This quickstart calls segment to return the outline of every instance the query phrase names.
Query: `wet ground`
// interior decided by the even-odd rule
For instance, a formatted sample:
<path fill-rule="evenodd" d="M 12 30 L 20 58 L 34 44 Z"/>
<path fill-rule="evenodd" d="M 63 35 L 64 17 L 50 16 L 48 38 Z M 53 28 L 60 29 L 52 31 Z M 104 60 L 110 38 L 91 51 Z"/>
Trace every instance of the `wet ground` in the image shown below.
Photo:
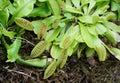
<path fill-rule="evenodd" d="M 120 61 L 117 60 L 113 57 L 109 57 L 105 62 L 101 62 L 97 61 L 97 59 L 89 59 L 85 58 L 77 59 L 76 56 L 70 57 L 67 63 L 64 67 L 63 69 L 57 69 L 56 73 L 54 73 L 54 75 L 48 79 L 44 80 L 43 77 L 44 70 L 45 68 L 40 69 L 40 68 L 31 67 L 25 66 L 15 63 L 6 63 L 5 61 L 6 59 L 4 52 L 0 51 L 0 82 L 3 83 L 120 83 Z M 90 63 L 91 60 L 94 62 Z"/>

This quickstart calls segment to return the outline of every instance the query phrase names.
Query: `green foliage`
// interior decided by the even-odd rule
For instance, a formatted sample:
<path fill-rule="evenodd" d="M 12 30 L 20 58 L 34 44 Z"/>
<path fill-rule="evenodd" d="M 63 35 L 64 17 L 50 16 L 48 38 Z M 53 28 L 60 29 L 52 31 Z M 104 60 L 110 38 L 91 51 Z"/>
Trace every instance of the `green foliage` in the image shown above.
<path fill-rule="evenodd" d="M 55 72 L 57 68 L 63 68 L 65 64 L 67 61 L 68 57 L 70 57 L 76 53 L 79 59 L 83 54 L 87 57 L 95 56 L 95 52 L 97 54 L 99 61 L 105 61 L 107 58 L 107 52 L 109 52 L 119 60 L 120 60 L 120 50 L 117 48 L 111 46 L 111 47 L 104 43 L 103 38 L 108 39 L 106 40 L 110 42 L 110 44 L 117 44 L 120 40 L 120 26 L 116 25 L 111 21 L 119 19 L 120 15 L 119 8 L 120 4 L 119 0 L 13 0 L 13 3 L 10 2 L 10 0 L 0 0 L 0 36 L 1 42 L 0 44 L 2 44 L 6 47 L 7 53 L 7 58 L 8 58 L 7 62 L 15 62 L 15 61 L 21 64 L 38 67 L 44 67 L 48 65 L 48 66 L 45 71 L 44 75 L 44 79 L 48 78 Z M 21 36 L 25 34 L 21 32 L 27 31 L 33 31 L 37 38 L 41 40 L 35 45 L 31 51 L 31 53 L 27 60 L 25 60 L 21 57 L 19 51 L 22 44 Z M 50 53 L 49 59 L 48 56 L 46 55 L 45 59 L 42 54 L 46 51 Z M 117 14 L 112 12 L 113 11 L 118 11 L 118 13 Z M 49 60 L 50 57 L 51 60 Z"/>
<path fill-rule="evenodd" d="M 120 1 L 118 0 L 111 0 L 110 6 L 111 4 L 111 10 L 113 11 L 117 11 L 117 19 L 120 20 Z"/>

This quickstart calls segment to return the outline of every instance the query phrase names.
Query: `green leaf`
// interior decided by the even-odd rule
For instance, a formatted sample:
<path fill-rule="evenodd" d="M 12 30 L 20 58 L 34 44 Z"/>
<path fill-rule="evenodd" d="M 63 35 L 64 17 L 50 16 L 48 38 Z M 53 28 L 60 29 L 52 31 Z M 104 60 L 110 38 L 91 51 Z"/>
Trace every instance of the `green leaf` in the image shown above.
<path fill-rule="evenodd" d="M 5 27 L 7 27 L 7 23 L 9 16 L 9 11 L 6 9 L 2 10 L 0 10 L 0 23 Z"/>
<path fill-rule="evenodd" d="M 120 26 L 118 26 L 115 24 L 111 22 L 103 22 L 104 25 L 108 28 L 116 32 L 120 32 Z"/>
<path fill-rule="evenodd" d="M 72 19 L 73 17 L 71 13 L 65 13 L 64 16 L 68 19 Z"/>
<path fill-rule="evenodd" d="M 31 22 L 30 22 L 27 20 L 23 18 L 16 18 L 15 21 L 16 24 L 21 27 L 27 30 L 32 31 L 34 27 Z"/>
<path fill-rule="evenodd" d="M 55 71 L 57 66 L 56 60 L 54 60 L 47 68 L 45 71 L 44 75 L 44 79 L 46 79 L 50 77 Z"/>
<path fill-rule="evenodd" d="M 37 32 L 38 39 L 40 39 L 40 37 L 44 38 L 42 37 L 46 34 L 47 30 L 47 25 L 43 23 L 42 25 L 41 23 L 41 25 Z"/>
<path fill-rule="evenodd" d="M 44 52 L 47 47 L 47 42 L 45 41 L 40 41 L 32 50 L 30 55 L 32 59 L 33 58 L 40 56 L 43 52 Z"/>
<path fill-rule="evenodd" d="M 39 7 L 34 8 L 32 11 L 28 16 L 29 17 L 38 17 L 36 16 L 42 17 L 46 17 L 50 15 L 51 13 L 51 11 L 47 3 L 41 3 Z"/>
<path fill-rule="evenodd" d="M 83 15 L 83 12 L 79 10 L 78 10 L 73 7 L 69 5 L 66 5 L 64 9 L 63 10 L 68 12 L 78 14 Z"/>
<path fill-rule="evenodd" d="M 52 29 L 53 27 L 54 29 L 58 27 L 60 22 L 60 19 L 56 19 L 52 25 Z"/>
<path fill-rule="evenodd" d="M 72 6 L 72 4 L 71 0 L 66 0 L 66 5 Z"/>
<path fill-rule="evenodd" d="M 80 31 L 79 30 L 79 26 L 77 24 L 75 27 L 73 23 L 66 32 L 64 36 L 61 40 L 60 45 L 60 47 L 66 49 L 73 43 L 74 39 L 76 39 L 79 35 Z"/>
<path fill-rule="evenodd" d="M 51 49 L 50 54 L 52 57 L 52 58 L 57 59 L 58 59 L 58 58 L 61 54 L 63 52 L 61 48 L 59 46 L 55 45 L 53 45 Z"/>
<path fill-rule="evenodd" d="M 72 37 L 69 36 L 65 38 L 61 41 L 60 46 L 61 48 L 66 49 L 71 45 L 73 41 Z"/>
<path fill-rule="evenodd" d="M 77 41 L 80 43 L 80 42 L 84 42 L 84 41 L 82 37 L 81 32 L 77 33 L 80 34 L 74 39 Z"/>
<path fill-rule="evenodd" d="M 37 34 L 40 27 L 43 23 L 47 25 L 50 30 L 49 26 L 53 23 L 54 23 L 54 22 L 57 18 L 55 16 L 51 16 L 46 18 L 45 18 L 42 20 L 36 20 L 31 22 L 34 27 L 34 29 L 33 29 L 35 34 Z"/>
<path fill-rule="evenodd" d="M 48 0 L 37 0 L 40 2 L 46 2 Z"/>
<path fill-rule="evenodd" d="M 117 43 L 116 36 L 118 37 L 113 31 L 109 30 L 107 30 L 107 33 L 106 31 L 105 35 L 110 42 L 114 44 L 116 44 Z"/>
<path fill-rule="evenodd" d="M 90 13 L 95 6 L 96 5 L 96 1 L 94 0 L 90 0 L 88 9 L 88 13 Z"/>
<path fill-rule="evenodd" d="M 103 43 L 103 44 L 111 54 L 115 56 L 119 61 L 120 59 L 120 49 L 112 47 L 109 47 Z"/>
<path fill-rule="evenodd" d="M 39 29 L 42 24 L 42 20 L 35 20 L 37 21 L 33 21 L 31 22 L 34 27 L 34 29 L 33 30 L 35 34 L 37 34 Z"/>
<path fill-rule="evenodd" d="M 98 36 L 98 33 L 96 31 L 96 25 L 91 25 L 93 26 L 86 27 L 91 35 L 96 36 Z"/>
<path fill-rule="evenodd" d="M 95 47 L 94 42 L 95 36 L 91 35 L 88 30 L 86 25 L 85 27 L 83 24 L 79 23 L 80 24 L 81 34 L 83 39 L 88 46 L 88 47 L 93 48 Z"/>
<path fill-rule="evenodd" d="M 66 62 L 68 57 L 67 52 L 66 50 L 63 50 L 61 54 L 58 58 L 57 62 L 57 66 L 60 66 L 60 68 L 64 68 L 62 67 L 64 66 Z"/>
<path fill-rule="evenodd" d="M 95 52 L 96 51 L 92 48 L 87 48 L 85 52 L 86 56 L 89 57 L 93 56 Z"/>
<path fill-rule="evenodd" d="M 120 60 L 120 49 L 116 48 L 110 48 L 111 51 L 114 56 L 119 60 Z"/>
<path fill-rule="evenodd" d="M 68 55 L 64 54 L 66 55 L 62 55 L 63 57 L 64 58 L 60 57 L 62 58 L 62 62 L 60 64 L 60 68 L 63 68 L 67 61 L 68 57 Z"/>
<path fill-rule="evenodd" d="M 114 1 L 111 1 L 111 10 L 114 11 L 118 10 L 119 5 Z"/>
<path fill-rule="evenodd" d="M 19 57 L 16 61 L 17 63 L 30 66 L 39 67 L 41 68 L 42 67 L 46 66 L 48 64 L 47 59 L 37 59 L 39 58 L 34 59 L 24 60 Z"/>
<path fill-rule="evenodd" d="M 105 26 L 102 24 L 98 23 L 94 26 L 96 26 L 96 30 L 98 34 L 103 35 L 106 31 L 107 33 L 107 30 Z"/>
<path fill-rule="evenodd" d="M 50 5 L 52 12 L 55 16 L 60 16 L 61 11 L 60 6 L 56 0 L 48 0 L 48 4 Z"/>
<path fill-rule="evenodd" d="M 67 36 L 69 36 L 73 37 L 71 38 L 74 39 L 78 36 L 80 32 L 79 25 L 75 25 L 75 27 L 73 23 L 66 32 L 65 34 L 67 38 Z"/>
<path fill-rule="evenodd" d="M 45 38 L 44 36 L 45 41 L 50 42 L 54 40 L 59 34 L 62 28 L 58 27 L 58 28 L 50 30 L 51 31 L 47 32 Z"/>
<path fill-rule="evenodd" d="M 104 2 L 103 0 L 103 3 L 99 3 L 98 1 L 97 5 L 96 3 L 97 7 L 95 11 L 92 15 L 100 15 L 106 12 L 109 7 L 108 3 L 110 2 Z"/>
<path fill-rule="evenodd" d="M 2 27 L 0 25 L 0 40 L 1 40 L 2 34 Z M 1 41 L 0 41 L 0 42 L 1 42 Z"/>
<path fill-rule="evenodd" d="M 84 6 L 90 2 L 90 0 L 81 0 L 81 5 Z"/>
<path fill-rule="evenodd" d="M 120 22 L 120 9 L 118 9 L 118 19 Z M 119 6 L 119 8 L 120 8 L 120 7 Z"/>
<path fill-rule="evenodd" d="M 80 7 L 80 0 L 71 0 L 71 1 L 78 10 Z"/>
<path fill-rule="evenodd" d="M 94 16 L 84 15 L 86 16 L 81 16 L 78 18 L 80 22 L 91 24 L 95 24 L 99 19 L 98 16 Z"/>
<path fill-rule="evenodd" d="M 102 45 L 101 41 L 97 40 L 95 42 L 95 48 L 94 48 L 98 55 L 99 61 L 105 61 L 107 57 L 106 50 L 106 48 Z"/>
<path fill-rule="evenodd" d="M 87 47 L 85 46 L 87 45 L 83 44 L 79 46 L 77 50 L 77 57 L 80 58 L 81 56 L 82 51 Z"/>
<path fill-rule="evenodd" d="M 105 19 L 108 20 L 115 20 L 116 18 L 116 17 L 115 13 L 111 12 L 106 12 L 105 15 Z"/>
<path fill-rule="evenodd" d="M 12 10 L 13 15 L 9 21 L 9 25 L 11 25 L 14 21 L 17 17 L 18 18 L 26 16 L 32 12 L 34 4 L 36 1 L 37 0 L 15 0 L 13 4 L 17 6 L 16 7 L 12 5 L 13 6 L 11 11 L 10 9 L 11 12 Z M 13 9 L 14 9 L 14 10 L 13 11 Z"/>
<path fill-rule="evenodd" d="M 72 47 L 68 47 L 67 50 L 67 55 L 70 56 L 72 55 L 74 51 Z"/>
<path fill-rule="evenodd" d="M 0 5 L 0 9 L 4 9 L 3 10 L 7 7 L 8 7 L 8 6 L 10 3 L 10 1 L 7 1 L 3 0 L 5 1 L 1 0 Z"/>
<path fill-rule="evenodd" d="M 16 61 L 19 57 L 19 54 L 18 53 L 20 49 L 21 44 L 21 40 L 20 39 L 16 39 L 13 43 L 14 44 L 11 44 L 7 50 L 7 58 L 8 58 L 7 62 L 12 62 Z"/>
<path fill-rule="evenodd" d="M 10 31 L 8 31 L 4 28 L 1 30 L 3 35 L 9 37 L 11 39 L 15 36 L 16 32 Z"/>

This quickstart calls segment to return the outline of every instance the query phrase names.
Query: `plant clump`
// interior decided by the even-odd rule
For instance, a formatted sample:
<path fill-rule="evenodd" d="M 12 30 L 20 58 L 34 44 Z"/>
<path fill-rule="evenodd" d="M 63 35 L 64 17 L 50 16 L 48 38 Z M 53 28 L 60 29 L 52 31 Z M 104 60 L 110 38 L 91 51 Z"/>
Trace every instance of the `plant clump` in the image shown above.
<path fill-rule="evenodd" d="M 119 7 L 120 5 L 118 0 L 13 0 L 13 3 L 9 0 L 1 0 L 0 3 L 0 36 L 1 42 L 5 47 L 7 51 L 7 58 L 8 58 L 7 62 L 15 62 L 15 61 L 21 64 L 38 67 L 45 67 L 47 64 L 48 66 L 45 71 L 44 75 L 44 79 L 48 78 L 49 77 L 54 73 L 57 68 L 63 68 L 69 56 L 70 58 L 75 52 L 77 55 L 79 59 L 81 57 L 83 52 L 86 57 L 91 57 L 95 56 L 95 52 L 97 54 L 99 61 L 104 61 L 108 58 L 107 52 L 111 53 L 111 54 L 119 60 L 120 60 L 120 51 L 119 49 L 112 46 L 107 45 L 102 39 L 105 38 L 113 45 L 118 43 L 119 41 L 120 43 L 120 26 L 117 25 L 112 22 L 114 20 L 119 19 L 119 9 L 116 7 Z M 31 53 L 28 60 L 25 60 L 20 56 L 19 51 L 22 45 L 22 37 L 27 29 L 27 31 L 33 31 L 36 36 L 40 41 L 31 51 Z M 49 52 L 50 53 L 50 57 L 46 56 L 44 59 L 42 55 L 45 51 Z M 8 44 L 6 37 L 8 37 L 12 44 Z M 118 11 L 118 13 L 117 14 L 112 11 Z M 117 4 L 116 6 L 114 5 Z"/>

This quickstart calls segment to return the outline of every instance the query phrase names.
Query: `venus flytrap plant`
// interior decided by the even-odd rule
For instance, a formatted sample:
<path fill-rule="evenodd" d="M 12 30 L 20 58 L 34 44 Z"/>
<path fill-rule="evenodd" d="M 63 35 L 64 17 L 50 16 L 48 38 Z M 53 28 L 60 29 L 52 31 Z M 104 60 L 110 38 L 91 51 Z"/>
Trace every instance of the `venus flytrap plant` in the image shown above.
<path fill-rule="evenodd" d="M 55 39 L 52 46 L 51 53 L 52 58 L 55 59 L 48 67 L 45 72 L 44 77 L 45 79 L 52 75 L 57 67 L 62 68 L 66 62 L 69 55 L 70 57 L 74 52 L 78 51 L 78 58 L 81 57 L 81 54 L 84 49 L 87 57 L 91 57 L 95 55 L 93 54 L 96 52 L 98 56 L 99 61 L 105 61 L 107 57 L 107 49 L 111 54 L 115 55 L 116 54 L 115 58 L 119 59 L 119 54 L 120 50 L 116 48 L 110 47 L 109 47 L 103 43 L 99 36 L 106 37 L 111 43 L 115 44 L 119 41 L 120 35 L 118 34 L 120 30 L 119 31 L 120 27 L 109 21 L 115 18 L 115 14 L 111 12 L 107 12 L 107 10 L 109 7 L 109 0 L 104 1 L 96 0 L 85 0 L 87 1 L 81 0 L 82 1 L 78 0 L 73 1 L 71 0 L 66 0 L 65 3 L 65 8 L 63 8 L 63 11 L 66 13 L 71 13 L 75 15 L 74 18 L 77 19 L 77 23 L 74 19 L 71 19 L 69 22 L 72 20 L 72 24 L 67 31 L 63 31 L 66 32 L 59 35 L 58 34 L 58 39 L 60 40 Z M 78 7 L 77 3 L 80 3 Z M 62 54 L 64 50 L 65 54 Z M 61 64 L 61 63 L 63 63 L 62 67 Z M 115 36 L 117 36 L 117 40 L 116 38 Z M 53 71 L 49 70 L 52 69 Z M 62 58 L 63 56 L 64 58 L 64 59 Z M 75 27 L 77 26 L 78 28 Z M 73 33 L 75 32 L 76 34 Z M 54 66 L 53 64 L 54 62 Z M 61 60 L 62 59 L 64 60 Z"/>
<path fill-rule="evenodd" d="M 83 50 L 87 58 L 88 57 L 93 57 L 95 53 L 97 53 L 99 61 L 105 61 L 107 58 L 107 51 L 108 51 L 118 59 L 120 60 L 120 50 L 117 48 L 111 46 L 111 47 L 107 46 L 101 38 L 106 38 L 112 44 L 117 44 L 120 40 L 120 27 L 110 21 L 115 20 L 116 16 L 113 12 L 108 12 L 110 0 L 36 0 L 14 0 L 12 4 L 10 1 L 5 1 L 1 0 L 0 3 L 0 37 L 5 47 L 6 47 L 7 53 L 8 62 L 15 62 L 15 61 L 21 64 L 38 67 L 45 67 L 47 64 L 48 66 L 45 71 L 44 75 L 44 79 L 48 78 L 55 72 L 57 68 L 63 68 L 65 64 L 67 61 L 68 57 L 71 57 L 75 52 L 79 58 L 82 56 Z M 37 43 L 33 49 L 32 48 L 31 53 L 29 59 L 25 60 L 21 57 L 18 55 L 20 55 L 19 51 L 22 44 L 21 38 L 20 37 L 25 34 L 23 34 L 17 33 L 20 32 L 21 30 L 23 31 L 27 30 L 28 31 L 33 31 L 41 41 Z M 49 52 L 51 56 L 49 56 L 51 60 L 51 62 L 46 54 L 46 58 L 43 58 L 42 55 L 45 51 Z M 12 39 L 10 46 L 8 43 L 6 39 L 5 41 L 5 37 L 8 37 L 11 41 Z M 9 30 L 9 26 L 13 26 L 11 25 L 15 25 L 14 30 L 12 29 Z M 38 17 L 42 17 L 42 18 L 35 20 L 33 19 Z M 30 22 L 27 18 L 31 18 Z M 17 38 L 13 41 L 14 37 Z M 18 32 L 17 31 L 16 29 L 18 29 Z M 10 17 L 11 14 L 11 19 Z"/>

